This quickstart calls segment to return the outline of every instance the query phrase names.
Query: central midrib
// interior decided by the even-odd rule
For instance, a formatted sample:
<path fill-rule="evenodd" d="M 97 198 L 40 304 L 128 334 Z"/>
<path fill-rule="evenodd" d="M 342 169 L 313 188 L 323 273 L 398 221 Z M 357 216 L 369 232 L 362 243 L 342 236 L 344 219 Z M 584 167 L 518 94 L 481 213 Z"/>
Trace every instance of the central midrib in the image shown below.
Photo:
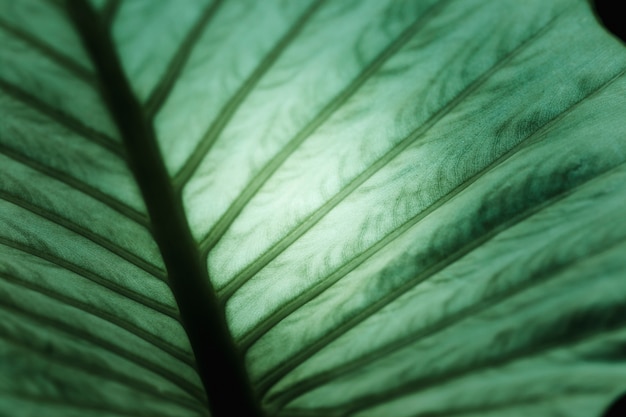
<path fill-rule="evenodd" d="M 202 260 L 188 225 L 180 196 L 173 189 L 158 147 L 153 126 L 147 119 L 145 111 L 135 96 L 124 73 L 110 36 L 108 27 L 102 22 L 88 3 L 83 1 L 68 1 L 68 10 L 97 71 L 101 87 L 101 94 L 120 132 L 127 154 L 129 164 L 140 188 L 150 216 L 153 235 L 160 249 L 168 274 L 169 284 L 178 305 L 181 318 L 195 355 L 198 373 L 206 390 L 211 413 L 215 417 L 223 417 L 236 415 L 254 417 L 263 415 L 251 387 L 243 361 L 229 332 L 224 313 L 209 282 L 205 264 Z"/>

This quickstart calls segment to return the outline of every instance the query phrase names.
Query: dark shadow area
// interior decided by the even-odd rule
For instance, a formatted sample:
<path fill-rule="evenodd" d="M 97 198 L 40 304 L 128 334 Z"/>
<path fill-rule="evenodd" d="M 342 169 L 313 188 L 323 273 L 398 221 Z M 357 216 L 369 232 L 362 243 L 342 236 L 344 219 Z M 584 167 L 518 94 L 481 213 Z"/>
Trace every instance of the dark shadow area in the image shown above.
<path fill-rule="evenodd" d="M 622 417 L 626 416 L 626 393 L 624 393 L 613 402 L 602 416 L 603 417 Z"/>
<path fill-rule="evenodd" d="M 615 0 L 591 0 L 592 5 L 597 18 L 606 28 L 625 43 L 626 43 L 626 12 L 624 12 L 624 7 L 626 7 L 626 2 Z"/>

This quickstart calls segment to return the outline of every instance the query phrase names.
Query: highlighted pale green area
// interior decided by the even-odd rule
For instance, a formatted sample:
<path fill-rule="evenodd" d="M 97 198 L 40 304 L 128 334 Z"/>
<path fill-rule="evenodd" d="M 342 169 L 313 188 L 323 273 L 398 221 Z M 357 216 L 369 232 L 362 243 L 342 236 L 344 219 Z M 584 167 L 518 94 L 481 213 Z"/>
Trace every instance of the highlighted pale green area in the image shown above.
<path fill-rule="evenodd" d="M 200 279 L 217 296 L 229 332 L 209 336 L 233 341 L 261 410 L 266 416 L 375 417 L 552 417 L 598 417 L 626 388 L 626 48 L 599 25 L 586 1 L 443 0 L 401 1 L 108 0 L 91 2 L 143 113 L 128 125 L 149 126 L 190 233 L 189 244 L 202 267 Z M 145 199 L 125 132 L 116 124 L 121 112 L 106 103 L 107 92 L 118 87 L 106 83 L 80 40 L 87 35 L 75 27 L 62 1 L 0 1 L 0 409 L 0 416 L 210 416 L 216 393 L 202 385 L 225 377 L 224 368 L 204 371 L 202 354 L 187 335 L 220 317 L 183 317 L 186 296 L 173 288 L 186 278 L 172 269 L 165 252 L 180 243 L 157 238 L 155 230 L 184 227 L 185 223 L 156 224 L 149 218 L 154 200 Z"/>

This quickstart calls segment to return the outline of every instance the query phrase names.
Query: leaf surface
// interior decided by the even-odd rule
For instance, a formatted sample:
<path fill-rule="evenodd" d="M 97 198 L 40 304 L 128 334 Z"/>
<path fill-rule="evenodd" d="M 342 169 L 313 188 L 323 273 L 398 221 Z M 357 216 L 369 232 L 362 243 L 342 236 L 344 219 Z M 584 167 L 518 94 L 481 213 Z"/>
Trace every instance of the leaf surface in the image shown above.
<path fill-rule="evenodd" d="M 161 155 L 144 172 L 167 173 L 165 195 L 182 208 L 184 220 L 158 218 L 141 176 L 135 143 L 110 97 L 118 92 L 101 60 L 94 59 L 88 33 L 70 18 L 78 2 L 2 1 L 0 23 L 0 160 L 0 335 L 0 414 L 178 416 L 221 415 L 223 395 L 209 387 L 225 378 L 228 368 L 205 368 L 207 351 L 194 338 L 198 328 L 233 343 L 233 354 L 246 368 L 248 385 L 266 416 L 598 416 L 626 387 L 626 222 L 626 49 L 598 25 L 586 1 L 540 1 L 428 0 L 411 2 L 351 1 L 93 1 L 91 7 L 113 49 L 140 112 L 125 122 L 148 130 Z M 216 298 L 219 315 L 189 317 L 190 295 L 177 289 L 197 279 L 208 288 L 207 303 Z M 178 245 L 199 261 L 198 277 L 182 275 L 167 253 Z M 181 229 L 180 242 L 162 239 L 161 229 Z M 218 334 L 211 325 L 223 316 L 229 333 Z"/>

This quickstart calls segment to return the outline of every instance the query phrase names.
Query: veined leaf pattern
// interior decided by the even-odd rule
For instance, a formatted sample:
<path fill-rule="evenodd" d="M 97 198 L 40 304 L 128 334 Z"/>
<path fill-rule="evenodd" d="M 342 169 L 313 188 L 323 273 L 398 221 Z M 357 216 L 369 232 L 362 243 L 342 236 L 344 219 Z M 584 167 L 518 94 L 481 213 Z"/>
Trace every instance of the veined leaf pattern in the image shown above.
<path fill-rule="evenodd" d="M 204 354 L 192 335 L 206 323 L 223 320 L 228 333 L 214 335 L 229 340 L 262 413 L 268 416 L 598 416 L 626 387 L 626 257 L 626 187 L 626 51 L 598 25 L 586 1 L 441 0 L 383 1 L 124 0 L 83 1 L 4 0 L 0 4 L 0 159 L 3 173 L 0 179 L 0 414 L 98 415 L 171 416 L 222 415 L 210 383 L 225 378 L 223 367 L 207 376 Z M 184 216 L 171 222 L 186 242 L 163 242 L 164 218 L 157 218 L 145 188 L 152 166 L 141 169 L 128 125 L 153 142 L 168 189 L 163 193 Z M 182 285 L 200 278 L 220 314 L 190 318 Z M 139 112 L 126 121 L 111 104 L 111 73 L 120 70 L 129 85 L 120 95 L 135 100 Z M 167 253 L 180 243 L 198 263 L 195 277 L 182 275 Z M 76 17 L 76 9 L 90 10 L 102 32 L 87 33 Z M 119 57 L 120 67 L 93 59 L 94 41 Z"/>

